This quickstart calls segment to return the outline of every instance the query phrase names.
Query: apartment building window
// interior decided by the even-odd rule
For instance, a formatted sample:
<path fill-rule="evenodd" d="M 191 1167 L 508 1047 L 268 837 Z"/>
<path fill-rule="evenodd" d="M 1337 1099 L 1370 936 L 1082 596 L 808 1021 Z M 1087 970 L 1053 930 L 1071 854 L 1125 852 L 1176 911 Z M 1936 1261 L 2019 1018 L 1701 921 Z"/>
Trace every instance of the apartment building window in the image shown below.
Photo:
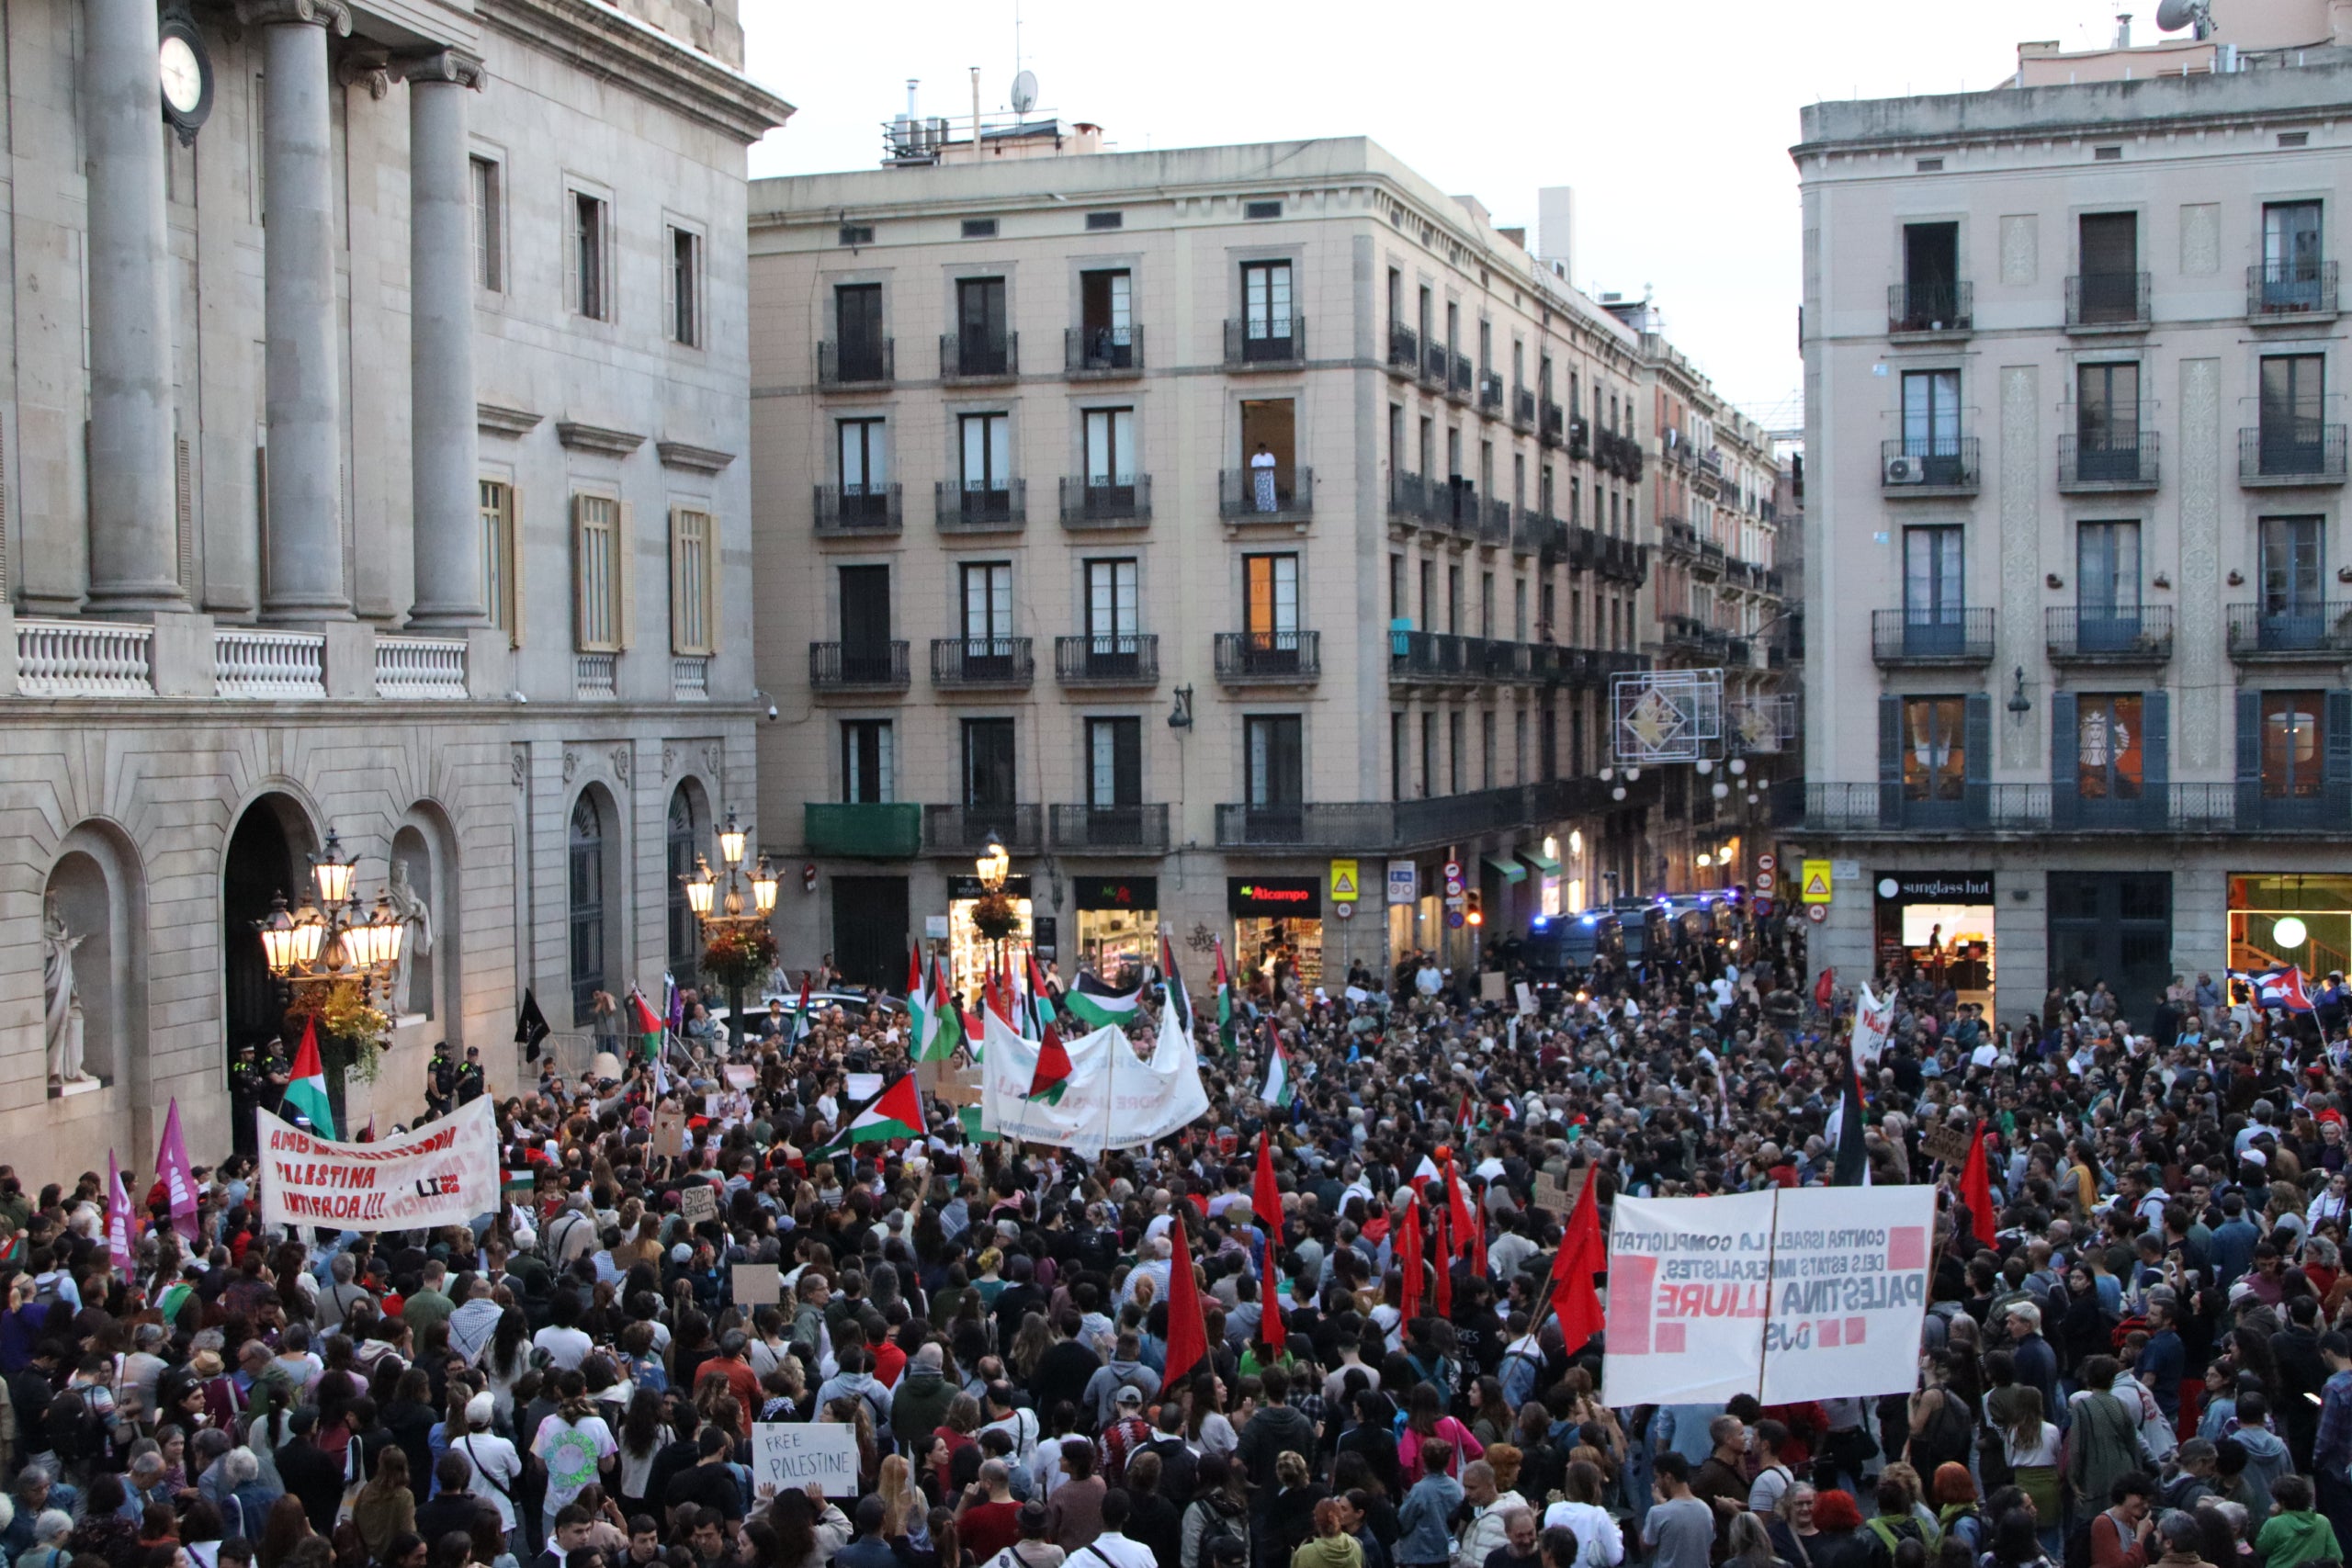
<path fill-rule="evenodd" d="M 613 315 L 608 280 L 610 233 L 610 206 L 605 200 L 589 193 L 576 190 L 571 193 L 571 308 L 579 315 L 598 320 L 611 320 Z"/>
<path fill-rule="evenodd" d="M 2131 480 L 2140 472 L 2140 366 L 2137 361 L 2087 363 L 2077 367 L 2076 407 L 2077 475 L 2082 479 Z"/>
<path fill-rule="evenodd" d="M 1250 491 L 1244 509 L 1262 513 L 1279 511 L 1295 504 L 1296 497 L 1295 441 L 1295 400 L 1289 398 L 1246 400 L 1240 403 L 1240 448 Z M 1260 456 L 1272 458 L 1271 468 L 1257 466 Z"/>
<path fill-rule="evenodd" d="M 883 289 L 880 284 L 837 285 L 835 288 L 837 376 L 842 382 L 876 381 L 886 378 L 886 341 L 883 320 Z"/>
<path fill-rule="evenodd" d="M 1479 637 L 1491 639 L 1494 636 L 1495 614 L 1495 579 L 1492 571 L 1483 571 L 1480 576 L 1479 592 Z"/>
<path fill-rule="evenodd" d="M 2140 528 L 2138 522 L 2092 522 L 2077 525 L 2077 643 L 2082 651 L 2126 650 L 2139 638 L 2141 601 Z"/>
<path fill-rule="evenodd" d="M 1555 516 L 1554 502 L 1553 469 L 1547 462 L 1543 468 L 1541 476 L 1542 512 L 1547 518 Z M 1569 504 L 1566 521 L 1573 525 L 1581 525 L 1581 481 L 1578 476 L 1571 475 L 1569 480 Z"/>
<path fill-rule="evenodd" d="M 1388 612 L 1390 619 L 1394 621 L 1406 618 L 1405 558 L 1400 555 L 1393 555 L 1389 558 L 1388 584 Z"/>
<path fill-rule="evenodd" d="M 1392 329 L 1405 324 L 1402 287 L 1402 276 L 1400 269 L 1392 266 L 1387 269 L 1386 295 L 1387 315 Z"/>
<path fill-rule="evenodd" d="M 1299 558 L 1295 553 L 1244 556 L 1245 622 L 1246 644 L 1251 658 L 1297 656 L 1299 638 Z"/>
<path fill-rule="evenodd" d="M 1493 789 L 1496 785 L 1496 768 L 1498 758 L 1497 714 L 1491 709 L 1480 709 L 1480 789 Z"/>
<path fill-rule="evenodd" d="M 1458 710 L 1448 714 L 1448 793 L 1457 795 L 1463 793 L 1465 770 L 1465 716 Z"/>
<path fill-rule="evenodd" d="M 1431 417 L 1424 415 L 1419 421 L 1418 470 L 1425 475 L 1434 474 L 1435 439 L 1435 423 Z"/>
<path fill-rule="evenodd" d="M 2258 573 L 2262 637 L 2268 647 L 2319 647 L 2324 617 L 2322 581 L 2324 519 L 2318 516 L 2264 517 L 2258 521 Z"/>
<path fill-rule="evenodd" d="M 1900 310 L 1895 313 L 1899 330 L 1912 332 L 1940 330 L 1958 323 L 1958 255 L 1959 224 L 1951 221 L 1905 224 L 1904 229 L 1905 283 Z"/>
<path fill-rule="evenodd" d="M 1529 730 L 1527 712 L 1524 708 L 1514 710 L 1514 762 L 1513 782 L 1529 783 Z"/>
<path fill-rule="evenodd" d="M 1417 628 L 1425 631 L 1434 631 L 1435 593 L 1434 590 L 1435 571 L 1434 561 L 1425 558 L 1418 563 L 1418 595 L 1419 610 Z"/>
<path fill-rule="evenodd" d="M 1292 352 L 1294 309 L 1292 265 L 1286 261 L 1244 263 L 1241 267 L 1244 331 L 1243 359 L 1287 358 Z"/>
<path fill-rule="evenodd" d="M 967 807 L 996 808 L 1010 807 L 1015 803 L 1014 720 L 1009 717 L 962 719 L 964 806 Z"/>
<path fill-rule="evenodd" d="M 1010 517 L 1010 418 L 1004 412 L 958 415 L 964 515 L 967 522 L 987 518 L 1001 520 Z"/>
<path fill-rule="evenodd" d="M 1557 627 L 1555 617 L 1555 587 L 1547 576 L 1538 583 L 1538 626 L 1546 640 L 1556 640 Z"/>
<path fill-rule="evenodd" d="M 1514 338 L 1511 351 L 1511 373 L 1514 388 L 1525 386 L 1524 362 L 1525 358 L 1525 345 L 1523 341 Z"/>
<path fill-rule="evenodd" d="M 678 505 L 671 511 L 672 651 L 680 655 L 707 656 L 717 652 L 719 548 L 714 517 L 706 508 Z"/>
<path fill-rule="evenodd" d="M 1081 355 L 1083 367 L 1095 369 L 1129 368 L 1135 364 L 1132 310 L 1132 275 L 1127 269 L 1102 269 L 1080 273 Z"/>
<path fill-rule="evenodd" d="M 502 168 L 495 160 L 476 155 L 469 158 L 470 197 L 476 281 L 480 288 L 494 292 L 503 290 L 503 255 Z"/>
<path fill-rule="evenodd" d="M 1109 499 L 1132 502 L 1136 478 L 1135 412 L 1132 408 L 1086 409 L 1082 416 L 1085 470 L 1089 488 L 1110 492 Z"/>
<path fill-rule="evenodd" d="M 1438 716 L 1433 712 L 1424 711 L 1421 719 L 1421 751 L 1419 794 L 1423 798 L 1435 794 L 1440 777 L 1438 759 Z"/>
<path fill-rule="evenodd" d="M 1512 501 L 1515 507 L 1524 511 L 1526 504 L 1526 461 L 1523 454 L 1514 452 L 1512 456 Z"/>
<path fill-rule="evenodd" d="M 1458 352 L 1460 340 L 1460 308 L 1458 302 L 1450 299 L 1445 305 L 1445 344 L 1450 353 Z"/>
<path fill-rule="evenodd" d="M 492 625 L 508 632 L 513 645 L 521 646 L 520 594 L 518 590 L 515 489 L 509 481 L 485 479 L 478 481 L 478 505 L 481 521 L 485 606 Z"/>
<path fill-rule="evenodd" d="M 1425 345 L 1432 343 L 1435 320 L 1433 292 L 1428 285 L 1419 287 L 1417 323 L 1420 342 Z"/>
<path fill-rule="evenodd" d="M 2263 692 L 2258 699 L 2261 726 L 2261 791 L 2265 799 L 2309 798 L 2320 795 L 2324 778 L 2325 693 L 2315 691 Z"/>
<path fill-rule="evenodd" d="M 1557 712 L 1548 696 L 1539 710 L 1539 763 L 1543 779 L 1549 782 L 1559 777 Z M 1581 714 L 1571 712 L 1571 773 L 1582 773 Z"/>
<path fill-rule="evenodd" d="M 2259 368 L 2259 437 L 2261 471 L 2266 474 L 2319 473 L 2324 469 L 2324 357 L 2319 355 L 2263 355 Z"/>
<path fill-rule="evenodd" d="M 1904 799 L 1914 802 L 1956 802 L 1963 799 L 1966 778 L 1965 699 L 1958 695 L 1901 698 L 1901 773 Z"/>
<path fill-rule="evenodd" d="M 2143 783 L 2143 699 L 2140 694 L 2084 694 L 2075 695 L 2076 791 L 2081 800 L 2139 800 Z"/>
<path fill-rule="evenodd" d="M 684 346 L 698 346 L 702 341 L 702 236 L 693 231 L 673 225 L 669 227 L 669 255 L 666 277 L 671 341 Z"/>
<path fill-rule="evenodd" d="M 1493 329 L 1491 321 L 1482 318 L 1478 325 L 1478 341 L 1477 349 L 1478 367 L 1482 373 L 1491 374 L 1494 368 L 1493 347 Z"/>
<path fill-rule="evenodd" d="M 840 477 L 840 509 L 842 521 L 880 520 L 888 517 L 889 473 L 886 423 L 882 419 L 847 419 L 837 421 L 837 461 Z"/>
<path fill-rule="evenodd" d="M 575 648 L 585 652 L 619 651 L 627 640 L 627 602 L 632 581 L 626 550 L 625 504 L 611 497 L 582 493 L 574 497 L 575 616 Z"/>
<path fill-rule="evenodd" d="M 605 987 L 605 847 L 603 821 L 593 793 L 583 790 L 574 805 L 569 826 L 567 852 L 570 966 L 575 1024 L 593 1017 L 596 995 Z"/>
<path fill-rule="evenodd" d="M 957 308 L 956 371 L 966 377 L 1007 375 L 1012 365 L 1008 331 L 1006 281 L 1001 277 L 960 278 L 956 284 Z"/>
<path fill-rule="evenodd" d="M 1463 443 L 1462 433 L 1459 427 L 1449 425 L 1446 431 L 1446 472 L 1450 480 L 1458 482 L 1463 477 Z"/>
<path fill-rule="evenodd" d="M 1098 652 L 1132 651 L 1125 644 L 1139 634 L 1139 564 L 1132 558 L 1089 559 L 1084 564 L 1087 591 L 1085 608 L 1085 630 Z"/>
<path fill-rule="evenodd" d="M 1446 629 L 1449 634 L 1459 634 L 1463 609 L 1463 570 L 1459 565 L 1449 563 L 1446 571 Z"/>
<path fill-rule="evenodd" d="M 1524 642 L 1528 639 L 1527 581 L 1522 577 L 1513 576 L 1513 625 L 1515 640 Z"/>
<path fill-rule="evenodd" d="M 1964 532 L 1958 526 L 1911 527 L 1905 530 L 1905 651 L 1921 655 L 1941 650 L 1958 653 L 1962 644 L 1965 600 L 1964 584 Z"/>
<path fill-rule="evenodd" d="M 1408 751 L 1408 717 L 1403 712 L 1392 712 L 1390 728 L 1391 800 L 1402 801 L 1409 797 L 1409 761 Z"/>
<path fill-rule="evenodd" d="M 2127 323 L 2140 320 L 2138 221 L 2135 212 L 2082 214 L 2077 222 L 2082 273 L 2079 279 L 2078 319 L 2083 323 Z"/>
<path fill-rule="evenodd" d="M 886 719 L 844 720 L 841 726 L 842 772 L 842 800 L 846 804 L 878 804 L 892 801 L 894 785 L 894 736 L 892 721 Z"/>
<path fill-rule="evenodd" d="M 1252 715 L 1245 716 L 1245 799 L 1252 807 L 1292 807 L 1304 803 L 1303 719 L 1296 715 Z"/>
<path fill-rule="evenodd" d="M 889 569 L 888 565 L 847 565 L 837 568 L 841 670 L 843 680 L 865 683 L 888 683 L 894 677 L 897 662 L 893 645 Z"/>
<path fill-rule="evenodd" d="M 1086 728 L 1088 755 L 1088 804 L 1095 808 L 1135 807 L 1142 804 L 1141 770 L 1141 720 L 1131 716 L 1087 719 Z"/>
<path fill-rule="evenodd" d="M 2263 209 L 2263 260 L 2259 282 L 2261 308 L 2267 311 L 2312 311 L 2323 308 L 2322 285 L 2323 268 L 2322 203 L 2315 201 L 2266 203 Z"/>
<path fill-rule="evenodd" d="M 1957 484 L 1962 479 L 1960 374 L 1956 368 L 1905 372 L 1902 381 L 1902 434 L 1904 454 L 1922 459 L 1929 483 Z"/>
<path fill-rule="evenodd" d="M 985 673 L 985 664 L 976 670 L 975 665 L 987 660 L 1001 660 L 1005 666 L 1001 673 L 1011 675 L 1012 624 L 1012 569 L 1008 562 L 971 562 L 959 566 L 961 633 L 964 639 L 964 668 L 967 679 Z"/>

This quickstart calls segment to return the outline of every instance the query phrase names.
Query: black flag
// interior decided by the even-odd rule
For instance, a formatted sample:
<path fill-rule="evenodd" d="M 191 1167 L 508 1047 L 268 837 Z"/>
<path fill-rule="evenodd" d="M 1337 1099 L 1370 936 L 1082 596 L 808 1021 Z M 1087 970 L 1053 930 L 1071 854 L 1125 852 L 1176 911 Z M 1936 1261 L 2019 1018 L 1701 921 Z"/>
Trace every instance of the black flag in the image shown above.
<path fill-rule="evenodd" d="M 1846 1057 L 1838 1142 L 1836 1151 L 1832 1185 L 1868 1185 L 1869 1169 L 1865 1141 L 1862 1100 L 1857 1065 L 1849 1049 Z"/>
<path fill-rule="evenodd" d="M 528 1062 L 537 1062 L 541 1043 L 551 1032 L 533 991 L 527 988 L 518 1011 L 514 1037 L 515 1043 L 526 1045 L 525 1058 Z"/>

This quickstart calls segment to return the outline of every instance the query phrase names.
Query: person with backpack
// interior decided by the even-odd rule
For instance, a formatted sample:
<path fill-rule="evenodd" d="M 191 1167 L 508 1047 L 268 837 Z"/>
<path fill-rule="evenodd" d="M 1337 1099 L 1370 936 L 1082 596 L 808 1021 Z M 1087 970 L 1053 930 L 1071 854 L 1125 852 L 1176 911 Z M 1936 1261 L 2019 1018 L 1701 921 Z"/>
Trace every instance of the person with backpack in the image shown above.
<path fill-rule="evenodd" d="M 1905 1541 L 1916 1543 L 1923 1553 L 1931 1552 L 1938 1543 L 1922 1521 L 1912 1513 L 1910 1494 L 1902 1480 L 1883 1475 L 1877 1485 L 1875 1498 L 1876 1511 L 1864 1526 L 1873 1547 L 1869 1557 L 1872 1568 L 1896 1568 L 1899 1551 Z"/>
<path fill-rule="evenodd" d="M 2111 1392 L 2121 1365 L 2111 1354 L 2086 1358 L 2079 1371 L 2084 1386 L 2068 1400 L 2066 1478 L 2072 1495 L 2077 1501 L 2107 1497 L 2119 1479 L 2142 1474 L 2143 1451 L 2138 1411 L 2129 1408 Z"/>
<path fill-rule="evenodd" d="M 1250 1533 L 1247 1482 L 1226 1455 L 1211 1452 L 1201 1455 L 1196 1469 L 1193 1498 L 1182 1516 L 1181 1568 L 1202 1568 L 1208 1561 L 1207 1548 L 1213 1543 L 1229 1541 L 1246 1546 Z"/>

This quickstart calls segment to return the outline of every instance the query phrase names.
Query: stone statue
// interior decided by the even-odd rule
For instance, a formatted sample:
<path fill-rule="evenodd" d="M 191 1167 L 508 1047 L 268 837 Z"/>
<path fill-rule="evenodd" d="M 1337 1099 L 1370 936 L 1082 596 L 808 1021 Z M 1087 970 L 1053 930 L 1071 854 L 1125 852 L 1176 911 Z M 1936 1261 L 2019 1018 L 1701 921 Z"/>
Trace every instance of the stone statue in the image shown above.
<path fill-rule="evenodd" d="M 387 989 L 390 1010 L 395 1016 L 430 1011 L 430 994 L 428 989 L 424 1006 L 417 1006 L 410 992 L 413 960 L 430 956 L 434 939 L 433 921 L 429 904 L 409 880 L 406 863 L 396 855 L 390 862 L 386 898 L 392 914 L 408 930 Z"/>
<path fill-rule="evenodd" d="M 43 927 L 44 948 L 43 969 L 46 1039 L 50 1082 L 53 1085 L 90 1081 L 84 1066 L 85 1021 L 74 975 L 74 952 L 87 937 L 69 933 L 53 893 L 47 897 Z"/>

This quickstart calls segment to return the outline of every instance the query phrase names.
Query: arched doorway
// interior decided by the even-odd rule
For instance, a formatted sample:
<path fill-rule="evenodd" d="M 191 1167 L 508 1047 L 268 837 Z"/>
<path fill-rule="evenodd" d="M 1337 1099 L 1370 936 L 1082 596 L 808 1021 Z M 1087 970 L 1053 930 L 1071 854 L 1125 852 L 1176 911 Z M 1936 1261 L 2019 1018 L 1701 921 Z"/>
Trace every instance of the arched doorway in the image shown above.
<path fill-rule="evenodd" d="M 570 935 L 570 976 L 574 1029 L 594 1028 L 594 997 L 608 988 L 608 908 L 614 845 L 609 841 L 610 817 L 598 789 L 582 790 L 571 815 L 568 845 L 568 914 Z"/>
<path fill-rule="evenodd" d="M 699 924 L 688 902 L 684 879 L 696 872 L 697 857 L 707 840 L 708 820 L 698 784 L 691 780 L 682 782 L 673 795 L 668 814 L 666 840 L 669 972 L 680 988 L 696 987 L 702 942 Z"/>
<path fill-rule="evenodd" d="M 222 869 L 223 1039 L 225 1068 L 243 1044 L 261 1045 L 279 1033 L 285 1013 L 284 994 L 269 974 L 256 928 L 270 916 L 273 899 L 281 895 L 297 908 L 315 894 L 297 874 L 298 853 L 307 854 L 311 840 L 308 823 L 296 802 L 279 794 L 256 798 L 245 810 L 231 834 Z"/>

